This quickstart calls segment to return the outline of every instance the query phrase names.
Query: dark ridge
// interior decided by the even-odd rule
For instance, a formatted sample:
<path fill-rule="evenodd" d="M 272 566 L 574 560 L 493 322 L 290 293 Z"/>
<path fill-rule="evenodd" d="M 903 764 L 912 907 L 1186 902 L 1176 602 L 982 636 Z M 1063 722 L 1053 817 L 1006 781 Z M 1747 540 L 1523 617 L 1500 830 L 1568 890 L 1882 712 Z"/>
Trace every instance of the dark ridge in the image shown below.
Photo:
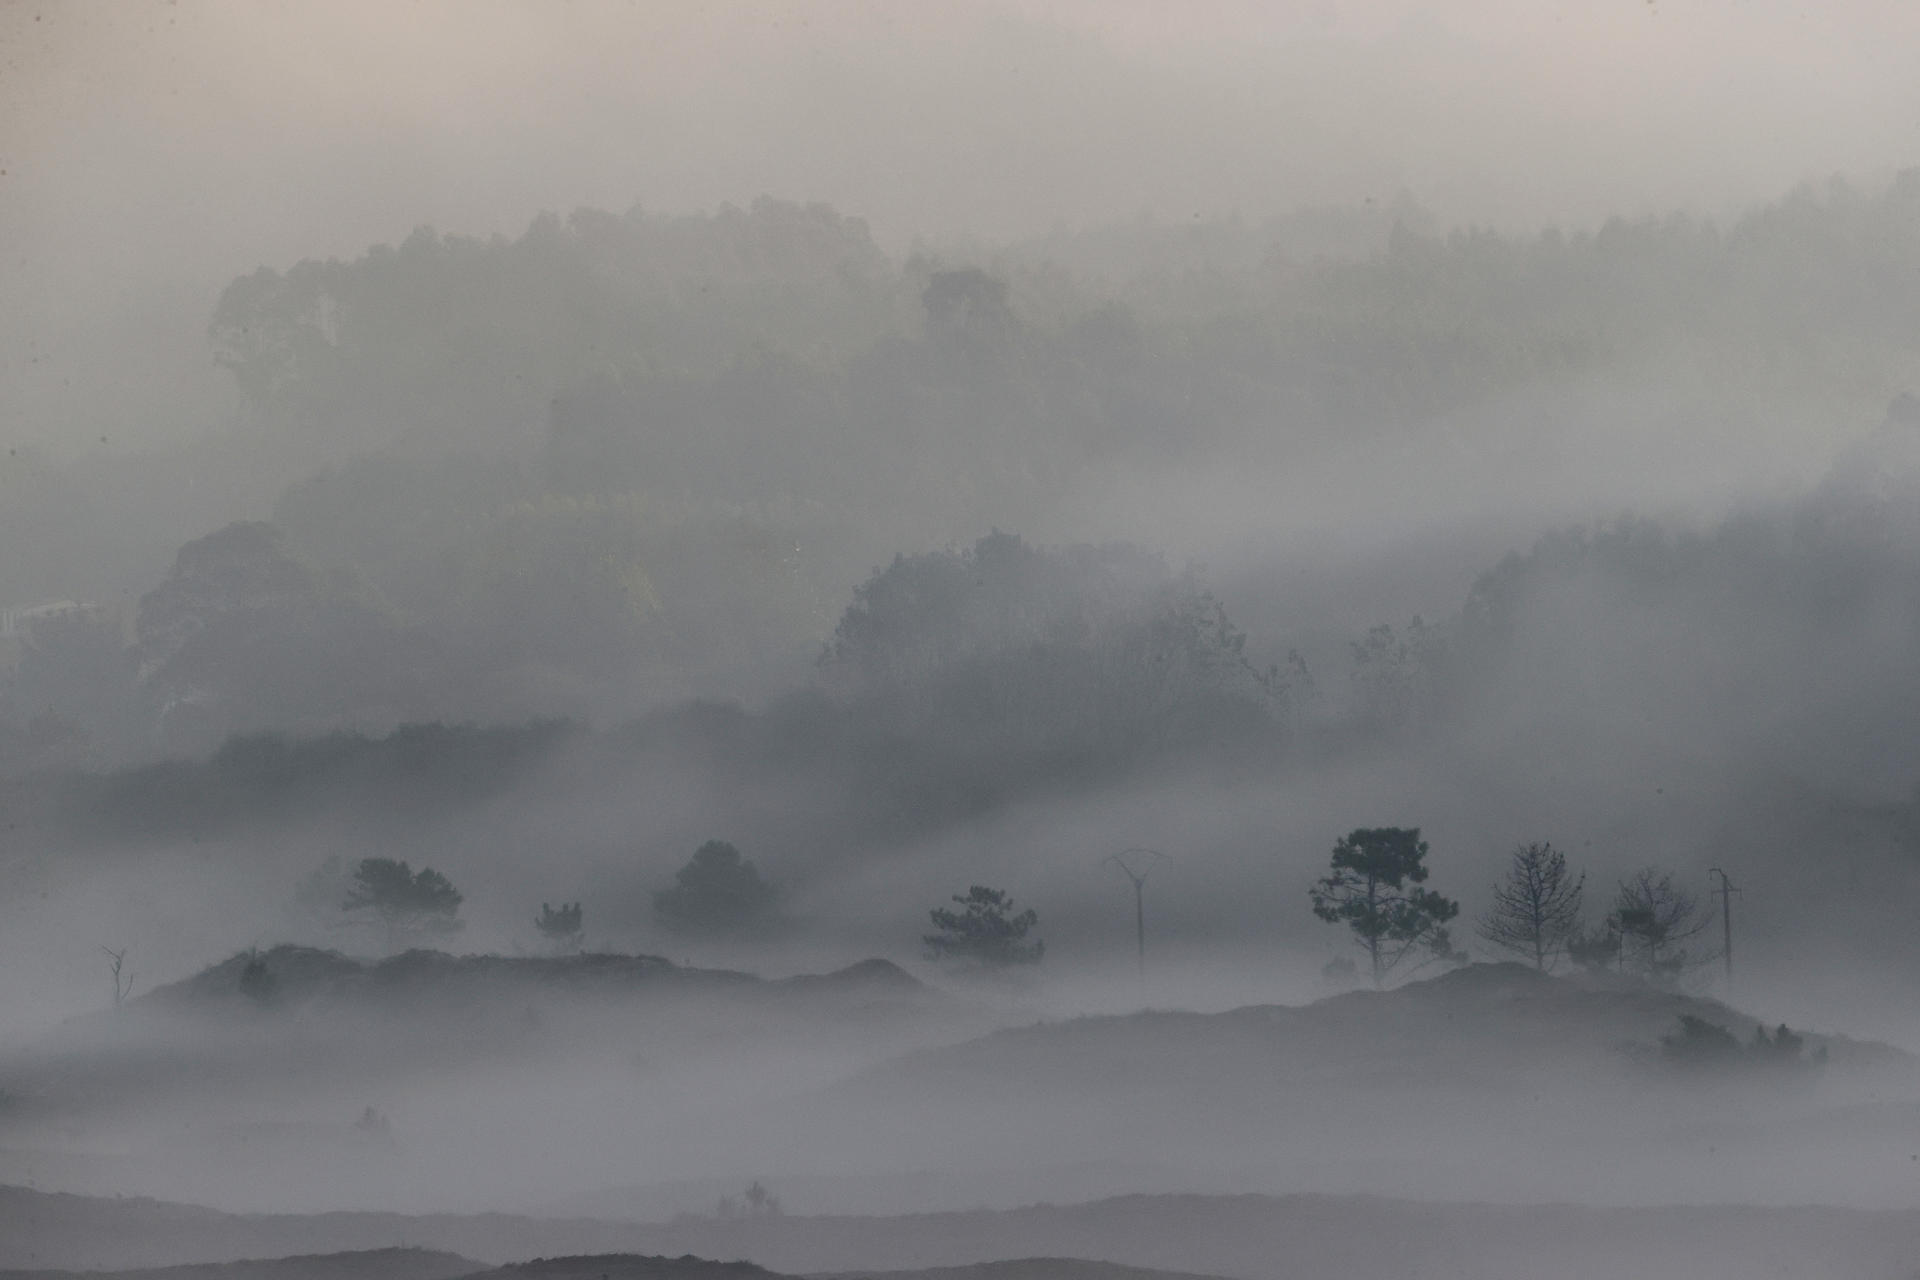
<path fill-rule="evenodd" d="M 1303 1006 L 1257 1005 L 1216 1013 L 1161 1011 L 1085 1016 L 994 1031 L 974 1039 L 915 1052 L 874 1068 L 837 1089 L 848 1093 L 868 1085 L 996 1090 L 1016 1082 L 1080 1095 L 1097 1088 L 1131 1088 L 1210 1079 L 1218 1089 L 1231 1088 L 1235 1068 L 1263 1062 L 1266 1072 L 1352 1072 L 1364 1063 L 1370 1079 L 1452 1081 L 1491 1089 L 1532 1065 L 1648 1060 L 1685 1017 L 1698 1018 L 1746 1040 L 1764 1020 L 1713 1000 L 1610 974 L 1547 975 L 1515 963 L 1476 964 L 1385 990 L 1344 992 Z M 1806 1045 L 1827 1051 L 1834 1069 L 1907 1072 L 1917 1063 L 1913 1056 L 1884 1043 L 1806 1032 Z M 1087 1060 L 1105 1064 L 1094 1081 L 1083 1070 Z"/>
<path fill-rule="evenodd" d="M 1145 1268 L 1103 1261 L 1063 1257 L 1032 1257 L 971 1264 L 900 1271 L 821 1273 L 807 1278 L 811 1280 L 1220 1280 L 1216 1277 L 1196 1273 Z"/>
<path fill-rule="evenodd" d="M 776 1273 L 746 1261 L 714 1261 L 689 1254 L 673 1257 L 633 1254 L 592 1254 L 565 1257 L 539 1258 L 478 1273 L 469 1280 L 479 1280 L 480 1276 L 537 1280 L 754 1280 L 758 1277 L 776 1277 Z"/>
<path fill-rule="evenodd" d="M 193 1263 L 151 1268 L 110 1271 L 43 1270 L 0 1270 L 0 1280 L 449 1280 L 474 1273 L 480 1267 L 474 1260 L 449 1252 L 407 1247 L 386 1248 L 214 1263 Z"/>
<path fill-rule="evenodd" d="M 1072 1205 L 886 1217 L 781 1217 L 744 1223 L 646 1224 L 501 1215 L 404 1217 L 392 1214 L 234 1215 L 147 1200 L 88 1199 L 0 1187 L 0 1261 L 59 1260 L 68 1268 L 125 1266 L 124 1258 L 216 1259 L 410 1241 L 471 1258 L 548 1257 L 535 1263 L 464 1273 L 541 1280 L 757 1280 L 775 1275 L 900 1280 L 1125 1280 L 1204 1275 L 1276 1280 L 1303 1275 L 1382 1280 L 1418 1275 L 1438 1280 L 1526 1280 L 1555 1277 L 1686 1276 L 1691 1280 L 1738 1280 L 1757 1275 L 1888 1276 L 1909 1274 L 1920 1251 L 1920 1212 L 1718 1204 L 1629 1207 L 1417 1201 L 1370 1196 L 1132 1195 Z M 256 1280 L 253 1274 L 209 1268 L 173 1269 L 167 1280 Z M 709 1262 L 702 1258 L 744 1254 L 754 1262 Z M 294 1270 L 258 1280 L 307 1280 Z M 350 1272 L 332 1271 L 315 1280 L 349 1280 Z"/>
<path fill-rule="evenodd" d="M 778 985 L 797 990 L 864 990 L 901 995 L 917 995 L 930 990 L 927 986 L 893 962 L 880 957 L 873 957 L 825 974 L 806 974 L 778 980 Z"/>
<path fill-rule="evenodd" d="M 432 723 L 402 725 L 382 737 L 341 731 L 308 738 L 275 732 L 233 736 L 204 760 L 171 759 L 104 773 L 77 773 L 59 781 L 58 819 L 68 830 L 102 839 L 210 838 L 260 821 L 274 825 L 345 805 L 372 816 L 404 817 L 475 804 L 533 773 L 585 731 L 568 720 L 536 720 L 521 724 L 490 726 Z"/>
<path fill-rule="evenodd" d="M 543 957 L 453 954 L 418 949 L 380 960 L 359 960 L 334 951 L 283 944 L 265 951 L 241 952 L 186 979 L 154 988 L 130 1002 L 136 1007 L 180 1009 L 223 1006 L 245 1001 L 239 980 L 247 965 L 258 961 L 276 981 L 276 1002 L 287 1006 L 318 1000 L 341 1001 L 404 998 L 430 991 L 438 995 L 453 991 L 479 995 L 506 987 L 532 985 L 579 994 L 620 994 L 642 990 L 721 987 L 747 992 L 804 996 L 908 998 L 930 994 L 933 990 L 890 961 L 874 957 L 830 973 L 766 979 L 741 971 L 684 967 L 658 956 L 599 953 Z"/>

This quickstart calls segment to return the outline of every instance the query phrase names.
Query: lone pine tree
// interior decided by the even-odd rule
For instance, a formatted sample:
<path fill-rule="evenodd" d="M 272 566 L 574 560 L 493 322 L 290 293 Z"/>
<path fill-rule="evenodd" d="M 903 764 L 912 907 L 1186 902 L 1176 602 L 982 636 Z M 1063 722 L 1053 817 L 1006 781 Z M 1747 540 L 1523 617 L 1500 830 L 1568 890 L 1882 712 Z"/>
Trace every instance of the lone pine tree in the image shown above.
<path fill-rule="evenodd" d="M 1417 828 L 1356 829 L 1338 841 L 1332 853 L 1330 873 L 1310 887 L 1314 914 L 1326 922 L 1347 924 L 1368 956 L 1373 984 L 1379 987 L 1387 974 L 1416 953 L 1426 952 L 1424 963 L 1454 955 L 1446 923 L 1459 913 L 1458 903 L 1420 885 L 1430 876 L 1424 861 L 1429 850 Z"/>

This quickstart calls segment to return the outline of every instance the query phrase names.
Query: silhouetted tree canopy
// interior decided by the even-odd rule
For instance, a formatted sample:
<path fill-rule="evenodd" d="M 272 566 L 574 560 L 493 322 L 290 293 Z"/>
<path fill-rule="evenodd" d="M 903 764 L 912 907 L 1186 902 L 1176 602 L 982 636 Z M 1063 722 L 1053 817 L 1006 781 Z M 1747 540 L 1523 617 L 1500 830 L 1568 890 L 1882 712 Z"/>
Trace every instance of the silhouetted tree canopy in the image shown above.
<path fill-rule="evenodd" d="M 383 858 L 363 858 L 356 866 L 341 908 L 348 912 L 370 911 L 385 927 L 388 950 L 395 950 L 400 942 L 415 935 L 452 933 L 462 926 L 457 914 L 464 898 L 444 875 L 428 867 L 414 873 L 406 861 Z"/>
<path fill-rule="evenodd" d="M 724 841 L 710 840 L 702 844 L 675 876 L 675 885 L 654 894 L 654 913 L 672 926 L 694 932 L 726 933 L 762 927 L 770 922 L 781 898 L 776 887 L 768 883 L 752 861 L 743 857 L 735 846 Z"/>
<path fill-rule="evenodd" d="M 1804 1076 L 1824 1065 L 1828 1056 L 1824 1045 L 1810 1055 L 1805 1054 L 1806 1039 L 1781 1023 L 1771 1035 L 1764 1025 L 1756 1025 L 1752 1039 L 1744 1043 L 1727 1028 L 1693 1014 L 1681 1014 L 1677 1030 L 1661 1038 L 1662 1055 L 1667 1064 L 1693 1072 L 1728 1076 L 1738 1073 L 1759 1077 Z"/>
<path fill-rule="evenodd" d="M 1037 924 L 1037 912 L 1031 908 L 1015 913 L 1013 899 L 1004 891 L 975 884 L 963 895 L 955 895 L 952 900 L 960 909 L 936 908 L 929 913 L 936 932 L 922 937 L 930 958 L 957 961 L 991 970 L 1038 963 L 1044 955 L 1044 941 L 1037 939 L 1028 942 L 1027 935 Z"/>
<path fill-rule="evenodd" d="M 543 939 L 561 950 L 575 950 L 579 947 L 583 931 L 583 911 L 580 902 L 563 903 L 558 909 L 543 901 L 540 914 L 534 922 Z"/>
<path fill-rule="evenodd" d="M 1202 735 L 1227 736 L 1263 721 L 1282 706 L 1288 680 L 1276 667 L 1258 668 L 1246 653 L 1247 640 L 1195 572 L 1175 573 L 1159 557 L 1126 545 L 1039 548 L 997 530 L 965 550 L 901 557 L 856 588 L 820 664 L 830 687 L 861 698 L 903 732 L 990 733 L 998 750 L 1072 749 L 1130 756 Z"/>
<path fill-rule="evenodd" d="M 1615 921 L 1610 916 L 1596 928 L 1578 927 L 1567 936 L 1566 949 L 1569 960 L 1577 967 L 1590 973 L 1604 972 L 1617 966 L 1621 955 L 1622 939 Z"/>
<path fill-rule="evenodd" d="M 1431 874 L 1425 864 L 1428 848 L 1417 828 L 1356 829 L 1338 841 L 1331 856 L 1331 872 L 1310 888 L 1314 914 L 1325 922 L 1345 924 L 1369 958 L 1370 977 L 1377 988 L 1392 970 L 1416 955 L 1425 955 L 1420 964 L 1454 955 L 1446 923 L 1459 913 L 1458 903 L 1421 886 Z"/>

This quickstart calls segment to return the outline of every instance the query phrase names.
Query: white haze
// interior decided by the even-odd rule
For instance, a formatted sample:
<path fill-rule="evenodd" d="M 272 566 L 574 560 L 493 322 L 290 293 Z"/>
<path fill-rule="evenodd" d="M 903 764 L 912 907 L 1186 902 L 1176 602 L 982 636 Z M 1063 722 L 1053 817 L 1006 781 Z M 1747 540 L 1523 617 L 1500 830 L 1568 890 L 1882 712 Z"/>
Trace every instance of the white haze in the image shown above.
<path fill-rule="evenodd" d="M 1892 3 L 1519 3 L 1148 3 L 828 4 L 345 4 L 257 6 L 189 1 L 162 5 L 10 4 L 0 14 L 0 232 L 6 438 L 68 453 L 176 441 L 216 428 L 234 410 L 225 383 L 207 366 L 198 334 L 220 286 L 259 265 L 354 254 L 423 224 L 467 234 L 515 233 L 543 208 L 700 210 L 765 194 L 826 202 L 869 219 L 886 245 L 966 233 L 1001 240 L 1151 214 L 1170 221 L 1387 200 L 1410 190 L 1452 224 L 1577 227 L 1680 207 L 1724 216 L 1836 171 L 1870 178 L 1907 164 L 1920 101 L 1903 54 L 1920 36 L 1912 10 Z"/>
<path fill-rule="evenodd" d="M 0 1184 L 191 1201 L 240 1212 L 518 1212 L 665 1221 L 766 1179 L 796 1213 L 908 1213 L 1146 1193 L 1378 1195 L 1509 1204 L 1842 1206 L 1911 1212 L 1920 1123 L 1913 913 L 1920 894 L 1920 585 L 1920 369 L 1907 280 L 1819 276 L 1825 235 L 1869 263 L 1916 263 L 1916 189 L 1920 9 L 1855 0 L 1281 3 L 207 3 L 0 7 L 0 448 L 0 608 L 87 601 L 119 645 L 90 676 L 32 686 L 18 642 L 1 687 L 0 862 Z M 344 367 L 376 370 L 308 420 L 215 366 L 208 324 L 230 282 L 315 262 L 385 282 L 422 263 L 525 253 L 628 234 L 683 247 L 741 222 L 845 239 L 833 276 L 762 261 L 767 332 L 833 320 L 816 367 L 745 324 L 707 370 L 668 341 L 712 319 L 664 267 L 657 353 L 586 355 L 487 420 L 515 366 L 419 285 L 421 350 L 369 326 Z M 1466 945 L 1515 847 L 1548 838 L 1587 875 L 1590 917 L 1637 868 L 1671 869 L 1718 932 L 1708 868 L 1737 877 L 1738 977 L 1698 964 L 1671 988 L 1471 966 L 1374 994 L 1328 964 L 1357 951 L 1306 904 L 1342 832 L 1419 826 Z M 1516 326 L 1439 315 L 1409 356 L 1366 268 L 1478 244 L 1516 277 L 1608 227 L 1711 259 L 1750 217 L 1767 313 L 1729 291 L 1685 316 L 1604 312 L 1590 350 L 1542 356 Z M 1061 712 L 1086 738 L 1047 739 L 1040 664 L 1061 637 L 1132 625 L 1202 580 L 1243 634 L 1252 668 L 1308 672 L 1280 698 Z M 152 683 L 198 634 L 157 658 L 170 590 L 198 607 L 180 550 L 247 519 L 281 526 L 265 565 L 308 575 L 274 644 L 213 649 L 198 680 L 254 679 L 229 701 Z M 989 647 L 965 615 L 879 676 L 858 667 L 843 619 L 936 580 L 986 584 L 997 529 L 1044 569 L 1113 543 L 1111 613 L 1050 614 L 1064 588 L 1008 594 Z M 408 956 L 302 888 L 370 856 L 441 870 L 465 894 L 457 935 L 411 939 L 466 958 Z M 1825 1072 L 1718 1089 L 1678 1073 L 1660 1040 L 1691 1014 L 1821 1036 Z M 1039 911 L 1045 959 L 1012 982 L 961 975 L 926 954 L 929 911 L 979 884 Z M 677 927 L 656 899 L 705 840 L 735 841 L 776 887 L 778 908 L 747 933 Z M 978 267 L 1016 351 L 939 347 L 936 282 Z M 1298 408 L 1247 370 L 1280 350 L 1346 369 L 1351 400 Z M 1138 366 L 1217 378 L 1101 418 L 1085 401 Z M 791 1244 L 702 1218 L 646 1238 L 766 1261 Z M 1374 688 L 1354 652 L 1378 623 L 1440 639 Z M 537 908 L 583 901 L 588 956 L 538 965 Z M 529 368 L 605 318 L 527 305 Z M 1621 252 L 1560 295 L 1488 303 L 1498 321 L 1608 290 Z M 1153 848 L 1140 961 L 1131 886 L 1104 857 Z M 568 411 L 638 450 L 564 455 Z M 104 949 L 127 951 L 135 999 L 115 1011 Z M 247 993 L 243 953 L 268 956 L 285 990 Z M 1833 297 L 1868 318 L 1826 341 Z M 1087 651 L 1157 691 L 1096 634 Z"/>

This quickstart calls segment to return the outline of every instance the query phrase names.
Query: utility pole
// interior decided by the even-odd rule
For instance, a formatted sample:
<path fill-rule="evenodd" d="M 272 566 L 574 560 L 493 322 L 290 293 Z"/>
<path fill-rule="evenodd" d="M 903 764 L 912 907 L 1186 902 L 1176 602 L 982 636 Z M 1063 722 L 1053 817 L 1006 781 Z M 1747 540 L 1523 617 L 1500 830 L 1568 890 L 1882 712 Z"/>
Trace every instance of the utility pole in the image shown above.
<path fill-rule="evenodd" d="M 1731 921 L 1731 896 L 1739 891 L 1732 883 L 1724 871 L 1716 867 L 1709 869 L 1709 875 L 1719 875 L 1720 885 L 1714 892 L 1720 896 L 1722 903 L 1723 931 L 1723 956 L 1725 971 L 1727 998 L 1731 1000 L 1733 987 L 1733 951 Z"/>
<path fill-rule="evenodd" d="M 1136 900 L 1136 925 L 1137 959 L 1140 979 L 1144 983 L 1145 967 L 1144 886 L 1153 864 L 1166 856 L 1155 850 L 1136 847 L 1105 856 L 1101 861 L 1115 866 L 1128 878 L 1134 889 Z"/>

